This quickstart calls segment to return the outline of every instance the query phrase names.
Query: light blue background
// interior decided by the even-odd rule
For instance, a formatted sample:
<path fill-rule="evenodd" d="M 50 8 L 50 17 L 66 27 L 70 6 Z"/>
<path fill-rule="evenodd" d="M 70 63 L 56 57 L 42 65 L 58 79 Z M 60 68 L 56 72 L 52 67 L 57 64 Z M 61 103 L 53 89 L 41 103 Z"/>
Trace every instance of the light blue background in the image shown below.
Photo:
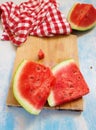
<path fill-rule="evenodd" d="M 91 30 L 83 33 L 75 33 L 78 37 L 78 46 L 79 56 L 80 68 L 88 84 L 90 89 L 90 93 L 84 97 L 84 110 L 82 113 L 78 112 L 67 111 L 49 110 L 44 110 L 39 114 L 41 115 L 35 116 L 31 115 L 21 108 L 11 107 L 7 107 L 5 103 L 6 103 L 6 98 L 10 83 L 13 65 L 16 52 L 16 47 L 13 46 L 10 42 L 4 41 L 0 41 L 0 130 L 96 130 L 96 28 L 95 28 Z M 60 2 L 60 7 L 59 7 L 62 12 L 64 12 L 64 13 L 66 17 L 69 10 L 69 9 L 76 0 L 58 0 L 59 4 Z M 96 0 L 77 0 L 80 2 L 84 2 L 91 3 L 96 7 Z M 0 0 L 0 4 L 6 1 L 8 0 Z M 2 29 L 0 29 L 0 36 L 2 33 Z M 14 2 L 20 3 L 21 1 L 18 2 L 18 0 Z"/>

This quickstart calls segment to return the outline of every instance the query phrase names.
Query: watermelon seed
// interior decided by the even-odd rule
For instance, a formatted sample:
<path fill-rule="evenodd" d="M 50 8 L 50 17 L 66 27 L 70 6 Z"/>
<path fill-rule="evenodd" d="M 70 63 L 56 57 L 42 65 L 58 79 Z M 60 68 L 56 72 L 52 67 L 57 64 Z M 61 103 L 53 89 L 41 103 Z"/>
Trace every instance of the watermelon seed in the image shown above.
<path fill-rule="evenodd" d="M 69 85 L 69 88 L 73 88 L 73 85 Z"/>
<path fill-rule="evenodd" d="M 32 76 L 30 76 L 30 79 L 34 79 L 34 77 Z"/>
<path fill-rule="evenodd" d="M 75 70 L 73 70 L 73 73 L 76 74 L 78 72 Z"/>
<path fill-rule="evenodd" d="M 47 70 L 47 68 L 45 66 L 43 69 L 43 72 L 46 72 Z"/>
<path fill-rule="evenodd" d="M 82 79 L 80 78 L 82 77 L 78 76 L 78 80 Z"/>
<path fill-rule="evenodd" d="M 36 69 L 37 72 L 41 72 L 41 67 L 39 66 L 37 66 Z"/>
<path fill-rule="evenodd" d="M 39 81 L 41 79 L 37 78 L 36 81 Z"/>
<path fill-rule="evenodd" d="M 73 92 L 70 92 L 69 95 L 72 96 L 73 94 Z"/>
<path fill-rule="evenodd" d="M 32 74 L 31 73 L 28 77 L 30 78 L 28 79 L 34 79 L 34 75 Z"/>

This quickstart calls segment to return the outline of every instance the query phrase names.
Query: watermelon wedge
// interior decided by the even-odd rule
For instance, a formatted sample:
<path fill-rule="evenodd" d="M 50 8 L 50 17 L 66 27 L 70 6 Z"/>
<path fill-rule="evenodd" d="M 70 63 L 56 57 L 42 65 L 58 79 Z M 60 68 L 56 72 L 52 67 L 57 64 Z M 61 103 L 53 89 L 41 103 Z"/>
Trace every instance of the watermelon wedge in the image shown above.
<path fill-rule="evenodd" d="M 31 61 L 23 60 L 17 69 L 15 75 L 14 74 L 13 85 L 13 91 L 14 95 L 17 100 L 25 110 L 27 110 L 29 113 L 37 115 L 38 114 L 39 114 L 44 105 L 45 104 L 50 92 L 50 90 L 52 87 L 54 83 L 55 79 L 52 73 L 48 67 L 45 67 L 45 66 Z"/>
<path fill-rule="evenodd" d="M 94 8 L 92 4 L 80 3 L 75 3 L 70 10 L 68 14 L 68 20 L 72 28 L 72 29 L 76 30 L 83 31 L 93 28 L 96 24 L 96 11 L 95 6 Z"/>
<path fill-rule="evenodd" d="M 51 107 L 62 104 L 62 103 L 66 103 L 67 102 L 72 101 L 81 97 L 88 93 L 89 93 L 89 89 L 88 86 L 85 81 L 83 76 L 80 71 L 75 62 L 73 59 L 69 59 L 69 60 L 64 61 L 58 64 L 54 67 L 53 67 L 52 71 L 54 75 L 56 78 L 56 83 L 54 87 L 52 89 L 48 98 L 48 102 Z"/>

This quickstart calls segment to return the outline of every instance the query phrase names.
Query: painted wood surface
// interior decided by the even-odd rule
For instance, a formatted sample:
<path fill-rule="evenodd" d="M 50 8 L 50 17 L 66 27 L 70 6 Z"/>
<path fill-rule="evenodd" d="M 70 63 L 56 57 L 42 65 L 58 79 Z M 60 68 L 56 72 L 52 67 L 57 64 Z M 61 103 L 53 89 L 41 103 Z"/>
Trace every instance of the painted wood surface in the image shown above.
<path fill-rule="evenodd" d="M 16 53 L 16 47 L 15 47 L 9 42 L 4 41 L 0 41 L 0 130 L 50 130 L 95 130 L 96 128 L 96 26 L 95 28 L 89 31 L 83 32 L 81 33 L 73 32 L 77 35 L 78 39 L 78 48 L 79 60 L 80 68 L 90 88 L 90 93 L 86 96 L 84 98 L 85 101 L 84 106 L 84 110 L 82 113 L 78 112 L 69 111 L 47 110 L 43 110 L 40 114 L 39 116 L 35 116 L 31 115 L 24 110 L 25 109 L 19 108 L 7 107 L 6 104 L 6 97 L 8 92 L 13 66 L 14 60 Z M 72 4 L 77 1 L 77 0 L 58 0 L 60 4 L 60 10 L 65 13 L 65 16 L 67 16 L 68 11 Z M 92 3 L 96 8 L 96 1 L 94 0 L 79 0 L 78 1 L 83 2 Z M 0 3 L 7 1 L 8 0 L 1 0 Z M 2 32 L 2 29 L 0 29 L 0 36 Z"/>

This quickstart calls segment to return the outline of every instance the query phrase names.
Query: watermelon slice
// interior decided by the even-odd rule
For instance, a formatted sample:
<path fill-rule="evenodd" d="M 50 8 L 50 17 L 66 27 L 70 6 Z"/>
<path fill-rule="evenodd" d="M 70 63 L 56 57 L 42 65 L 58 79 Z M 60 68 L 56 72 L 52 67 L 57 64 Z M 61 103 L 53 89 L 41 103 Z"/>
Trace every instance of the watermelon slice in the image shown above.
<path fill-rule="evenodd" d="M 17 100 L 21 105 L 23 107 L 30 113 L 35 115 L 39 114 L 41 110 L 46 102 L 47 99 L 49 95 L 50 90 L 54 83 L 54 79 L 55 79 L 52 73 L 48 67 L 45 67 L 45 66 L 31 61 L 23 60 L 21 64 L 19 66 L 15 74 L 13 82 L 13 91 L 14 95 Z"/>
<path fill-rule="evenodd" d="M 80 3 L 76 3 L 76 5 L 75 3 L 69 12 L 68 16 L 68 20 L 72 28 L 73 29 L 83 31 L 93 28 L 96 24 L 96 10 L 93 6 L 92 4 Z"/>
<path fill-rule="evenodd" d="M 89 89 L 88 86 L 85 81 L 82 74 L 81 73 L 79 69 L 74 61 L 75 60 L 70 59 L 66 61 L 64 61 L 55 66 L 52 70 L 53 73 L 56 78 L 56 83 L 54 87 L 52 89 L 48 98 L 48 102 L 50 106 L 54 106 L 71 101 L 72 101 L 83 96 L 88 93 L 89 93 Z"/>

